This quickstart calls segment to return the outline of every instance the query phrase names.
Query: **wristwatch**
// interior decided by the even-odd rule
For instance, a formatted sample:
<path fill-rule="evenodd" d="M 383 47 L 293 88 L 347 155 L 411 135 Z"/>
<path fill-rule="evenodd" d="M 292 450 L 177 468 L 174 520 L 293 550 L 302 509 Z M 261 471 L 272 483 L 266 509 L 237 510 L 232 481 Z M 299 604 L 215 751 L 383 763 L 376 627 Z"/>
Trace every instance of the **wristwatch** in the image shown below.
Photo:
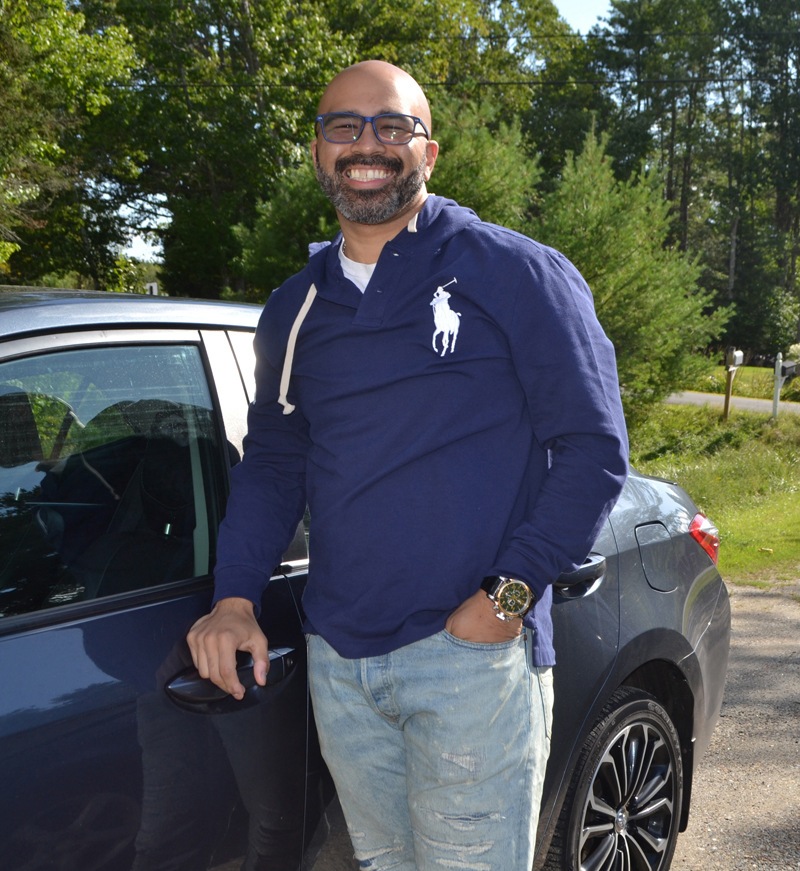
<path fill-rule="evenodd" d="M 481 588 L 486 592 L 487 596 L 494 604 L 494 610 L 498 619 L 509 621 L 517 617 L 524 617 L 535 604 L 536 598 L 529 586 L 523 581 L 503 576 L 487 576 L 482 581 Z"/>

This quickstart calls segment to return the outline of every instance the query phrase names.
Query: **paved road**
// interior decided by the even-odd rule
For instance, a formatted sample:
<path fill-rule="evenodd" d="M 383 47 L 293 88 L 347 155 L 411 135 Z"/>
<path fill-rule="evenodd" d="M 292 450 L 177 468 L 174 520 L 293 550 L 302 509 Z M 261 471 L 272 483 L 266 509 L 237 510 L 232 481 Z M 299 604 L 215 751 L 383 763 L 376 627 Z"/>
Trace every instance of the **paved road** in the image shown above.
<path fill-rule="evenodd" d="M 723 408 L 725 395 L 687 391 L 671 394 L 664 402 L 671 404 L 688 404 Z M 732 408 L 743 410 L 765 413 L 771 415 L 772 411 L 772 400 L 767 400 L 732 396 L 731 401 Z M 778 414 L 791 413 L 800 414 L 800 402 L 783 402 L 779 404 Z"/>

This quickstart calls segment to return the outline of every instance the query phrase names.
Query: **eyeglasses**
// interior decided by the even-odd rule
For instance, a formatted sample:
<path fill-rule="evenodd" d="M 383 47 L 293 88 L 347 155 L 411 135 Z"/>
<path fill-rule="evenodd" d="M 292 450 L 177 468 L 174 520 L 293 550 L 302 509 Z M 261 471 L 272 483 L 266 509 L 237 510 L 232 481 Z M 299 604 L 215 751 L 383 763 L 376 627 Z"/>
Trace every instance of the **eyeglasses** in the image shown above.
<path fill-rule="evenodd" d="M 417 124 L 422 125 L 426 138 L 430 139 L 429 133 L 423 121 L 419 118 L 411 115 L 390 113 L 370 117 L 352 113 L 327 113 L 315 117 L 320 126 L 324 139 L 330 143 L 339 144 L 352 143 L 359 139 L 367 123 L 371 124 L 377 140 L 385 144 L 401 145 L 410 143 L 414 137 Z"/>

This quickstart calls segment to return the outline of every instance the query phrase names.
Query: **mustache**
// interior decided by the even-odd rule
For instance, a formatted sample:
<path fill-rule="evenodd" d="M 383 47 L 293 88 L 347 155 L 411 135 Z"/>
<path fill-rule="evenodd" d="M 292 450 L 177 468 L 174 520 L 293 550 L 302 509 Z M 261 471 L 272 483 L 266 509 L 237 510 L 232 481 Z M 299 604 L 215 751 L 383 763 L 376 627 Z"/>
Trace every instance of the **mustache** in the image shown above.
<path fill-rule="evenodd" d="M 397 175 L 401 175 L 403 170 L 403 163 L 400 159 L 387 157 L 382 155 L 359 156 L 353 155 L 339 157 L 334 164 L 335 173 L 342 174 L 349 168 L 354 165 L 370 167 L 380 167 L 395 173 Z"/>

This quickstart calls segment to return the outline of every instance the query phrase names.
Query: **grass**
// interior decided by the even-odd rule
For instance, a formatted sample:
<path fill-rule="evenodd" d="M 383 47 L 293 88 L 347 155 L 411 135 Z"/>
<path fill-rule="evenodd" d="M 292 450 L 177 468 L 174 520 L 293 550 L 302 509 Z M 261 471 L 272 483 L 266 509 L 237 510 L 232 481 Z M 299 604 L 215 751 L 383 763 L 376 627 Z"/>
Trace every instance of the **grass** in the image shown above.
<path fill-rule="evenodd" d="M 733 411 L 726 423 L 722 423 L 719 411 L 708 408 L 663 405 L 658 407 L 649 419 L 631 432 L 631 462 L 640 471 L 674 480 L 687 490 L 700 509 L 711 518 L 720 530 L 720 570 L 725 578 L 736 583 L 751 583 L 800 577 L 800 416 L 787 414 L 772 422 L 763 414 Z"/>
<path fill-rule="evenodd" d="M 742 366 L 737 369 L 732 386 L 732 395 L 737 396 L 772 400 L 774 389 L 774 372 L 770 368 Z M 689 385 L 686 389 L 702 392 L 724 394 L 726 389 L 727 375 L 724 366 L 718 366 Z M 800 376 L 784 383 L 781 393 L 781 401 L 800 401 Z"/>

